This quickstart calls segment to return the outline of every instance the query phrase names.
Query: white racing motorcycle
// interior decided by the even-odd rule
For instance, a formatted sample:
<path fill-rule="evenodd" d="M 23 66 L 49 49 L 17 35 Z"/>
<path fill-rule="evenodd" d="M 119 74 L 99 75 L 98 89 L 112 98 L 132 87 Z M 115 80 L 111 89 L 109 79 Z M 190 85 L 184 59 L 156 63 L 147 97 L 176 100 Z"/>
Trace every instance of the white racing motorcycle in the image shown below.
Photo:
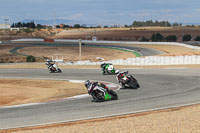
<path fill-rule="evenodd" d="M 50 73 L 62 73 L 61 69 L 57 66 L 55 62 L 52 63 L 52 61 L 48 61 L 46 62 L 47 68 L 48 68 Z"/>

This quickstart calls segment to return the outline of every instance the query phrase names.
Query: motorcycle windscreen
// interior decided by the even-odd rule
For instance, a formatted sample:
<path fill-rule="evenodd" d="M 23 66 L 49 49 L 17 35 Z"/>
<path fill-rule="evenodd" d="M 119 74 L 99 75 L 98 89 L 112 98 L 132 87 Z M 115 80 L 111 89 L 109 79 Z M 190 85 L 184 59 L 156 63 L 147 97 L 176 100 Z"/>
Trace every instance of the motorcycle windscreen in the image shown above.
<path fill-rule="evenodd" d="M 107 91 L 104 98 L 104 100 L 111 100 L 111 98 L 112 98 L 110 94 L 109 95 Z"/>

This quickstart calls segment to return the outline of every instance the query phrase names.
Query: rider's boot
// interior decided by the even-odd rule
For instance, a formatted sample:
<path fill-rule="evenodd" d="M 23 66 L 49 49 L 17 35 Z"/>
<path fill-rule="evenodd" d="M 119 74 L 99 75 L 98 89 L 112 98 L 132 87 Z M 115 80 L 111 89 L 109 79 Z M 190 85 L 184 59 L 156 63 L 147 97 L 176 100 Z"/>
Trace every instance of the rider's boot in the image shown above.
<path fill-rule="evenodd" d="M 125 89 L 125 85 L 126 84 L 122 83 L 122 89 Z"/>

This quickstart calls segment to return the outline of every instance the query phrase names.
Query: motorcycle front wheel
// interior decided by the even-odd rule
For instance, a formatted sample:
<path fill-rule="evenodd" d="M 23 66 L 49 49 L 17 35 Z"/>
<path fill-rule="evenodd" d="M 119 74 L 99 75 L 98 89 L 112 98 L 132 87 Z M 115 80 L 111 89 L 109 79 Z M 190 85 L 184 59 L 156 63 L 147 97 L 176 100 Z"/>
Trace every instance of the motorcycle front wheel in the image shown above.
<path fill-rule="evenodd" d="M 109 90 L 109 94 L 112 96 L 111 100 L 117 100 L 118 98 L 118 96 L 116 92 L 112 90 Z"/>
<path fill-rule="evenodd" d="M 104 101 L 104 97 L 102 97 L 98 92 L 94 92 L 91 94 L 93 98 L 96 102 L 103 102 Z"/>
<path fill-rule="evenodd" d="M 61 69 L 58 68 L 58 72 L 61 73 L 62 73 Z"/>

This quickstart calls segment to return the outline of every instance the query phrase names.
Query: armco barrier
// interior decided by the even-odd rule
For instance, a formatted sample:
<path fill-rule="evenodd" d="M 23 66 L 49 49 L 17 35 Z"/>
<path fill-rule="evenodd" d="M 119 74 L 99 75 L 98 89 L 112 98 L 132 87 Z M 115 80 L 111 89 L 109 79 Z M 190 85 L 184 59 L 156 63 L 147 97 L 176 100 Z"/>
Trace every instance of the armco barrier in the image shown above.
<path fill-rule="evenodd" d="M 179 65 L 196 64 L 200 64 L 200 55 L 193 55 L 191 56 L 151 56 L 143 57 L 129 58 L 125 60 L 121 59 L 116 60 L 112 60 L 103 62 L 98 62 L 82 61 L 73 62 L 60 63 L 63 65 L 100 65 L 102 63 L 111 63 L 115 65 L 131 65 L 140 66 L 157 65 Z"/>

